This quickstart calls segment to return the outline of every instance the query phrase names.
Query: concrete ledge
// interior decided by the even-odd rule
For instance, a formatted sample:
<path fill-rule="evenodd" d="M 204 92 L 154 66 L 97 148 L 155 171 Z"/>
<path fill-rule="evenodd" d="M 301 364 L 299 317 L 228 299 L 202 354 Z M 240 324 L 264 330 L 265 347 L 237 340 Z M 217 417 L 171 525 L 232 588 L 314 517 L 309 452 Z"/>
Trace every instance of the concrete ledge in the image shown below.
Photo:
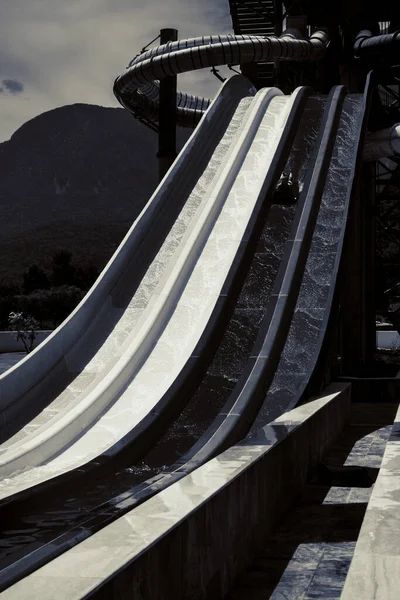
<path fill-rule="evenodd" d="M 377 348 L 386 349 L 400 349 L 400 334 L 396 331 L 376 331 L 376 340 Z"/>
<path fill-rule="evenodd" d="M 248 565 L 275 524 L 301 492 L 309 472 L 343 428 L 350 409 L 350 384 L 334 384 L 327 388 L 325 395 L 284 415 L 264 428 L 257 440 L 246 441 L 231 448 L 32 574 L 2 593 L 5 599 L 39 597 L 43 599 L 66 598 L 70 600 L 89 597 L 103 600 L 133 598 L 143 600 L 222 598 L 232 583 L 236 574 Z"/>
<path fill-rule="evenodd" d="M 400 378 L 388 377 L 365 378 L 353 377 L 340 377 L 338 381 L 351 383 L 352 389 L 352 401 L 365 403 L 368 402 L 381 402 L 385 403 L 390 402 L 398 403 L 400 396 Z"/>
<path fill-rule="evenodd" d="M 354 600 L 359 598 L 363 600 L 397 600 L 400 596 L 400 407 L 396 415 L 390 438 L 387 444 L 380 471 L 371 496 L 360 532 L 352 562 L 346 580 L 342 595 L 340 600 Z"/>

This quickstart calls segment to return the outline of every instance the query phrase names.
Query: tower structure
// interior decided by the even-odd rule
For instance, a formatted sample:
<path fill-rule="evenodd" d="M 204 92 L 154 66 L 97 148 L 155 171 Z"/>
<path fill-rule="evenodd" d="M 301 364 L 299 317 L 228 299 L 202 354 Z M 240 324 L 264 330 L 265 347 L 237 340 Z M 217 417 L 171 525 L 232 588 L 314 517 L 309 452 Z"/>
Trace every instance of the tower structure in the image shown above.
<path fill-rule="evenodd" d="M 289 94 L 299 85 L 309 85 L 318 92 L 326 94 L 333 85 L 342 84 L 351 92 L 362 92 L 369 71 L 374 71 L 377 84 L 369 126 L 372 131 L 382 129 L 400 121 L 400 81 L 398 65 L 400 61 L 400 4 L 385 0 L 381 2 L 355 0 L 334 2 L 327 0 L 258 0 L 229 0 L 232 23 L 235 34 L 266 35 L 278 35 L 284 30 L 294 28 L 306 37 L 322 25 L 329 28 L 330 44 L 322 60 L 312 62 L 283 60 L 266 63 L 246 63 L 241 66 L 243 74 L 250 78 L 257 88 L 274 85 Z M 374 360 L 376 315 L 391 322 L 400 331 L 400 160 L 395 156 L 390 160 L 379 160 L 375 165 L 363 165 L 359 188 L 359 201 L 355 206 L 353 229 L 349 236 L 348 269 L 348 284 L 341 300 L 343 304 L 341 329 L 347 329 L 346 348 L 342 348 L 342 369 L 346 372 L 362 372 L 370 368 Z M 354 333 L 349 344 L 349 329 Z"/>

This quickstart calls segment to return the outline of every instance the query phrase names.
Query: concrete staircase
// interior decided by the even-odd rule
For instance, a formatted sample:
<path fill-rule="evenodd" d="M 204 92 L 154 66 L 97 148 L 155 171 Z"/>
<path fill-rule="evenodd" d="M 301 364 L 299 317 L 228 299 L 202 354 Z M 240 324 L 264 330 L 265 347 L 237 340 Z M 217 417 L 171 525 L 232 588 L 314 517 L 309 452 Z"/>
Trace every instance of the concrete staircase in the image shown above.
<path fill-rule="evenodd" d="M 251 566 L 238 577 L 226 600 L 306 600 L 327 598 L 332 599 L 340 597 L 367 506 L 391 430 L 397 407 L 397 403 L 358 403 L 352 405 L 350 421 L 343 433 L 331 449 L 307 486 L 299 504 L 278 523 L 274 532 Z"/>

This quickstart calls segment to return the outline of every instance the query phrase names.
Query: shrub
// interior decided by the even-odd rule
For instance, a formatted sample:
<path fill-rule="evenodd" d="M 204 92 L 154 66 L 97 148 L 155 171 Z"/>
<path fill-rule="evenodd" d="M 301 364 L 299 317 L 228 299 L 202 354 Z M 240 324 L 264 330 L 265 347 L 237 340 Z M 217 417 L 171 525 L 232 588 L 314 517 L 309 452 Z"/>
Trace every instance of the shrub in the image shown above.
<path fill-rule="evenodd" d="M 36 332 L 39 326 L 38 321 L 30 316 L 24 316 L 22 312 L 11 312 L 8 318 L 9 328 L 17 333 L 16 340 L 22 340 L 26 353 L 32 352 L 34 341 L 36 337 Z"/>

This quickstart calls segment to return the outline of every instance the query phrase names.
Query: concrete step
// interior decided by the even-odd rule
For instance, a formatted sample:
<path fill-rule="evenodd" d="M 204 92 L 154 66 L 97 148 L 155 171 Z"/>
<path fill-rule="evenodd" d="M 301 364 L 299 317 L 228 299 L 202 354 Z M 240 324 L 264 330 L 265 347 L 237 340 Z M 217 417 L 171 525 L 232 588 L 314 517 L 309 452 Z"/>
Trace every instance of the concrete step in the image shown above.
<path fill-rule="evenodd" d="M 298 505 L 277 526 L 273 534 L 259 551 L 252 565 L 238 577 L 226 600 L 305 600 L 340 597 L 369 499 L 382 459 L 397 407 L 395 403 L 367 404 L 352 404 L 351 420 L 343 433 L 324 458 L 322 470 L 332 475 L 332 482 L 323 484 L 317 472 L 312 476 Z M 370 483 L 364 478 L 354 478 L 354 473 L 367 473 Z"/>

